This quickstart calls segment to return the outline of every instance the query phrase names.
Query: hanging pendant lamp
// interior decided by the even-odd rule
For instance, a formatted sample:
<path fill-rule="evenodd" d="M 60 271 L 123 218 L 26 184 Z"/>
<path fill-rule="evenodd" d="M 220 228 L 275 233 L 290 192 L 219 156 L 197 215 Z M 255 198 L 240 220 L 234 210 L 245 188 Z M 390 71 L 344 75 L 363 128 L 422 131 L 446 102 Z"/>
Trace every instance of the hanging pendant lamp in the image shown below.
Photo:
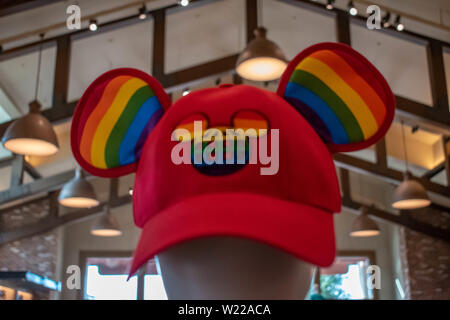
<path fill-rule="evenodd" d="M 399 209 L 416 209 L 425 207 L 430 205 L 431 203 L 428 197 L 426 189 L 416 180 L 414 180 L 412 175 L 408 169 L 408 162 L 406 146 L 406 142 L 404 132 L 403 120 L 401 124 L 402 128 L 402 136 L 405 159 L 405 166 L 406 170 L 404 174 L 404 179 L 402 183 L 395 189 L 393 199 L 392 207 Z"/>
<path fill-rule="evenodd" d="M 266 38 L 267 31 L 264 27 L 260 27 L 254 30 L 255 38 L 249 42 L 246 48 L 238 57 L 236 65 L 236 72 L 243 78 L 255 81 L 269 81 L 277 79 L 282 75 L 287 65 L 287 61 L 284 54 L 281 50 L 278 45 Z"/>
<path fill-rule="evenodd" d="M 97 197 L 93 187 L 90 182 L 86 180 L 84 172 L 81 168 L 77 167 L 75 174 L 75 177 L 66 183 L 61 190 L 59 195 L 58 200 L 60 204 L 67 207 L 78 208 L 90 208 L 99 205 L 99 201 Z"/>
<path fill-rule="evenodd" d="M 376 222 L 369 217 L 368 213 L 368 209 L 366 206 L 362 206 L 360 210 L 360 215 L 353 221 L 350 236 L 355 237 L 367 237 L 379 235 L 380 230 Z"/>
<path fill-rule="evenodd" d="M 41 66 L 42 44 L 43 35 L 41 35 L 41 43 L 39 51 L 37 75 L 34 100 L 29 105 L 29 113 L 21 118 L 14 121 L 6 130 L 2 138 L 2 143 L 4 147 L 14 153 L 18 154 L 38 156 L 46 156 L 54 154 L 59 150 L 59 146 L 56 134 L 51 124 L 40 112 L 41 106 L 37 99 L 39 87 L 40 70 Z"/>
<path fill-rule="evenodd" d="M 106 204 L 104 211 L 100 217 L 95 221 L 91 228 L 90 234 L 103 237 L 108 237 L 121 236 L 122 232 L 118 223 L 114 216 L 110 212 L 109 206 Z"/>

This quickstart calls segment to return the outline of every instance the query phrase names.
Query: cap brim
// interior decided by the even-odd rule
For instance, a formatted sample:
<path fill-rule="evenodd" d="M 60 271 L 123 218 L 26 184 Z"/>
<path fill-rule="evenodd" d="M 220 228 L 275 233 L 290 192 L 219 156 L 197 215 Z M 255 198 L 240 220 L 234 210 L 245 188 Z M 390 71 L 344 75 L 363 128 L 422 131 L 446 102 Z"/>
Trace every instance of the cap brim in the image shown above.
<path fill-rule="evenodd" d="M 335 242 L 333 214 L 320 208 L 258 194 L 244 193 L 221 193 L 197 196 L 171 206 L 149 219 L 143 228 L 130 271 L 130 276 L 134 274 L 143 264 L 155 255 L 176 244 L 196 238 L 211 236 L 229 236 L 246 238 L 262 242 L 281 249 L 307 262 L 324 267 L 331 265 L 335 256 Z"/>

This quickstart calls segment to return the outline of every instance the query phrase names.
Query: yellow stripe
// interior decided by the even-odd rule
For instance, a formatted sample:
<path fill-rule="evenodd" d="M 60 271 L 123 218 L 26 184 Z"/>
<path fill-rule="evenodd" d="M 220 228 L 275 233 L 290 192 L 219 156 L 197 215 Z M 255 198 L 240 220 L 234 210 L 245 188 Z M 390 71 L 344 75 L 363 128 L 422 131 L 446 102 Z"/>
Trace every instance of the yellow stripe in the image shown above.
<path fill-rule="evenodd" d="M 337 74 L 328 65 L 317 59 L 311 57 L 307 57 L 295 68 L 309 72 L 318 78 L 323 82 L 340 97 L 349 108 L 357 120 L 361 128 L 366 139 L 372 136 L 378 129 L 377 123 L 370 109 L 357 92 L 350 86 Z"/>
<path fill-rule="evenodd" d="M 125 83 L 119 90 L 111 105 L 100 122 L 95 133 L 91 147 L 91 160 L 94 167 L 106 169 L 107 168 L 105 160 L 105 150 L 106 144 L 112 130 L 133 94 L 140 88 L 147 84 L 142 80 L 137 78 L 132 78 Z"/>

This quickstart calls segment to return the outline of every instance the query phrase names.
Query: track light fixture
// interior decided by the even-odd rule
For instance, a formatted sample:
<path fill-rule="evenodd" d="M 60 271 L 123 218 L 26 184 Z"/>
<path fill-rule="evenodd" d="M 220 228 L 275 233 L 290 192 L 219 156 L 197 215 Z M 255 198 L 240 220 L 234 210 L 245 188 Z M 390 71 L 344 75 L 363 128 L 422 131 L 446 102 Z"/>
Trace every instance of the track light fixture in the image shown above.
<path fill-rule="evenodd" d="M 401 19 L 400 15 L 397 15 L 397 16 L 395 20 L 395 26 L 398 32 L 399 31 L 403 31 L 405 27 L 404 26 L 402 22 L 401 24 Z"/>
<path fill-rule="evenodd" d="M 98 27 L 97 20 L 93 19 L 91 21 L 90 19 L 89 26 L 89 30 L 94 32 L 95 31 L 99 28 Z"/>
<path fill-rule="evenodd" d="M 382 23 L 384 28 L 386 28 L 390 27 L 391 23 L 390 22 L 391 14 L 390 12 L 386 12 L 384 16 L 382 18 Z"/>
<path fill-rule="evenodd" d="M 186 96 L 187 95 L 191 92 L 189 88 L 185 88 L 182 93 L 182 96 Z"/>
<path fill-rule="evenodd" d="M 358 10 L 357 9 L 354 5 L 353 1 L 351 1 L 353 0 L 349 1 L 348 6 L 348 11 L 350 15 L 355 16 L 358 14 Z"/>
<path fill-rule="evenodd" d="M 147 17 L 147 11 L 145 3 L 144 3 L 140 9 L 139 10 L 139 19 L 141 20 L 145 20 Z"/>
<path fill-rule="evenodd" d="M 334 6 L 335 0 L 327 0 L 326 9 L 331 10 L 335 7 Z"/>
<path fill-rule="evenodd" d="M 190 1 L 188 0 L 180 0 L 179 3 L 180 5 L 184 7 L 189 5 L 190 3 Z"/>

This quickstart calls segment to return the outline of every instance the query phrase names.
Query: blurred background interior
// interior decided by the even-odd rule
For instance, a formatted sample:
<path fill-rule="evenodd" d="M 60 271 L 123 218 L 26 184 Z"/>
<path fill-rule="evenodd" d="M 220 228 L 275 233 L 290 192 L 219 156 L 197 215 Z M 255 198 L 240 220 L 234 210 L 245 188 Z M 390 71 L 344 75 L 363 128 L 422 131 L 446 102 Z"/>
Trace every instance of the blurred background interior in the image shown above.
<path fill-rule="evenodd" d="M 359 152 L 335 154 L 335 160 L 343 198 L 342 212 L 335 216 L 338 255 L 332 267 L 317 270 L 308 298 L 341 299 L 450 299 L 450 115 L 449 102 L 450 76 L 450 2 L 446 0 L 311 1 L 307 0 L 203 0 L 191 1 L 77 0 L 0 0 L 0 137 L 14 121 L 23 120 L 26 126 L 36 125 L 27 115 L 30 108 L 49 121 L 50 134 L 32 147 L 23 140 L 0 148 L 0 299 L 166 299 L 163 282 L 153 259 L 126 283 L 128 269 L 140 232 L 133 224 L 131 200 L 134 175 L 116 179 L 94 178 L 78 169 L 70 148 L 70 124 L 75 105 L 89 84 L 104 71 L 120 67 L 134 67 L 150 73 L 162 83 L 174 101 L 192 91 L 225 83 L 243 83 L 275 91 L 279 80 L 253 81 L 245 74 L 236 72 L 236 60 L 254 36 L 254 28 L 264 26 L 267 30 L 267 38 L 275 42 L 289 61 L 304 47 L 323 41 L 339 41 L 349 44 L 368 58 L 384 75 L 396 96 L 397 106 L 394 122 L 385 138 L 375 146 Z M 369 30 L 366 26 L 367 6 L 376 3 L 381 10 L 381 30 Z M 81 30 L 70 30 L 66 27 L 67 7 L 74 4 L 81 8 Z M 72 265 L 81 266 L 81 290 L 69 290 L 66 285 L 67 268 Z M 370 265 L 379 265 L 381 272 L 381 289 L 371 289 L 367 284 Z M 407 170 L 415 180 L 403 178 Z M 51 140 L 52 128 L 59 144 Z"/>

